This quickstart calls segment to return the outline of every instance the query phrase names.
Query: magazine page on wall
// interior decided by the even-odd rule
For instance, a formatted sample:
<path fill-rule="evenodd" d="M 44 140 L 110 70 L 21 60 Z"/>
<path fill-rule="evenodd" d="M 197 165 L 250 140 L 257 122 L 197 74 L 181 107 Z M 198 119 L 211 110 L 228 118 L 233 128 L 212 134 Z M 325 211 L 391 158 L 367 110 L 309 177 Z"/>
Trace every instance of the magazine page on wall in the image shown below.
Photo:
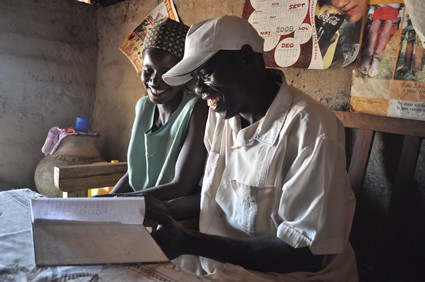
<path fill-rule="evenodd" d="M 174 4 L 172 0 L 162 0 L 142 21 L 124 40 L 119 47 L 119 49 L 130 61 L 134 67 L 138 75 L 140 75 L 142 67 L 142 53 L 143 42 L 146 34 L 149 28 L 153 26 L 155 22 L 168 17 L 169 18 L 176 21 L 180 21 Z"/>
<path fill-rule="evenodd" d="M 387 1 L 383 0 L 371 0 L 366 12 L 366 22 L 363 34 L 362 48 L 355 66 L 350 102 L 352 111 L 362 112 L 371 114 L 411 119 L 425 120 L 425 76 L 423 72 L 423 60 L 424 48 L 407 10 L 404 1 L 400 0 Z M 414 7 L 425 12 L 425 2 Z"/>
<path fill-rule="evenodd" d="M 360 48 L 361 31 L 366 0 L 348 0 L 343 3 L 337 0 L 246 0 L 243 13 L 243 17 L 251 23 L 265 40 L 264 50 L 267 67 L 290 67 L 316 69 L 326 69 L 330 67 L 345 67 L 355 61 Z"/>

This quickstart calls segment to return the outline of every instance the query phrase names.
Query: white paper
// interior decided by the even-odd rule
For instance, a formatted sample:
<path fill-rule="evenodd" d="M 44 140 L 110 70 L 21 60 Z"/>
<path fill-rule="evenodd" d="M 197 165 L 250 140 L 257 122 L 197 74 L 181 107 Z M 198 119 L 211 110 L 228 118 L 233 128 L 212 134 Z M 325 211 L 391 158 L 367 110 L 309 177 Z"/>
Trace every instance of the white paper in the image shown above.
<path fill-rule="evenodd" d="M 36 266 L 61 265 L 74 265 L 120 263 L 153 262 L 160 262 L 169 261 L 143 224 L 145 209 L 144 197 L 136 197 L 126 198 L 121 198 L 70 198 L 66 199 L 56 198 L 31 199 L 32 225 Z"/>
<path fill-rule="evenodd" d="M 32 215 L 32 221 L 39 219 L 60 220 L 77 221 L 100 222 L 119 222 L 127 224 L 143 224 L 145 209 L 144 197 L 123 197 L 119 198 L 68 198 L 64 199 L 60 198 L 48 198 L 34 199 L 31 201 Z"/>

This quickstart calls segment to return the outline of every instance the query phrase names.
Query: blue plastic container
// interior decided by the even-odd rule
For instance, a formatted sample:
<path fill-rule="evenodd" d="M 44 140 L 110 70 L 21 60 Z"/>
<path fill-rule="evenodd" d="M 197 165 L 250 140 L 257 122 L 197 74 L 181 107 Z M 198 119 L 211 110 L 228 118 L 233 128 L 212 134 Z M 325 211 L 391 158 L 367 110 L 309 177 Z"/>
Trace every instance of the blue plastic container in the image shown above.
<path fill-rule="evenodd" d="M 89 127 L 89 119 L 81 117 L 77 117 L 75 123 L 75 130 L 83 132 L 88 133 Z"/>

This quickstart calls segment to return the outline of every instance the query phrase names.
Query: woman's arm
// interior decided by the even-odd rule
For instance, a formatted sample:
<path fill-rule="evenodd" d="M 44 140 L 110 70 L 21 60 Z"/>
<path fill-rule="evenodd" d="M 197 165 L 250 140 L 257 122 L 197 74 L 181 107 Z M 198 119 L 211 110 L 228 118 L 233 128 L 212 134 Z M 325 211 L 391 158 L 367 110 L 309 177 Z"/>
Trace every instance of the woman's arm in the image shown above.
<path fill-rule="evenodd" d="M 175 220 L 179 221 L 180 220 L 198 218 L 200 210 L 200 193 L 196 193 L 191 195 L 177 198 L 173 199 L 169 201 L 162 201 L 157 199 L 149 194 L 145 194 L 146 213 L 154 212 L 159 213 L 167 214 Z M 156 226 L 157 222 L 150 220 L 152 219 L 147 218 L 147 220 L 144 224 L 148 226 Z"/>
<path fill-rule="evenodd" d="M 149 193 L 161 200 L 169 200 L 193 194 L 199 193 L 200 190 L 199 183 L 204 171 L 205 162 L 207 153 L 203 141 L 206 121 L 208 113 L 208 108 L 206 104 L 203 100 L 198 100 L 198 101 L 193 110 L 183 145 L 178 157 L 175 168 L 175 178 L 169 183 L 150 188 L 143 191 L 143 194 Z"/>
<path fill-rule="evenodd" d="M 110 194 L 119 193 L 124 193 L 134 191 L 132 190 L 129 184 L 128 172 L 126 172 L 122 178 L 116 183 Z"/>

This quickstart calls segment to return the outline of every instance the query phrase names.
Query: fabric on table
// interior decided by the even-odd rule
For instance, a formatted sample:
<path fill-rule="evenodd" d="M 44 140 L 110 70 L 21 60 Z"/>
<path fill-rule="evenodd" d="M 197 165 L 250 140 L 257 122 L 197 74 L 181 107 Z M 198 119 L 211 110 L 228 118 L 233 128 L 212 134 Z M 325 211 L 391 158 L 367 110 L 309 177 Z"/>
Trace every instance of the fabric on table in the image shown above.
<path fill-rule="evenodd" d="M 203 281 L 204 279 L 195 275 L 194 274 L 171 263 L 157 264 L 137 264 L 115 265 L 71 266 L 49 267 L 36 267 L 35 263 L 31 230 L 30 199 L 42 197 L 43 196 L 29 189 L 17 189 L 1 192 L 0 193 L 0 281 L 111 281 Z"/>

